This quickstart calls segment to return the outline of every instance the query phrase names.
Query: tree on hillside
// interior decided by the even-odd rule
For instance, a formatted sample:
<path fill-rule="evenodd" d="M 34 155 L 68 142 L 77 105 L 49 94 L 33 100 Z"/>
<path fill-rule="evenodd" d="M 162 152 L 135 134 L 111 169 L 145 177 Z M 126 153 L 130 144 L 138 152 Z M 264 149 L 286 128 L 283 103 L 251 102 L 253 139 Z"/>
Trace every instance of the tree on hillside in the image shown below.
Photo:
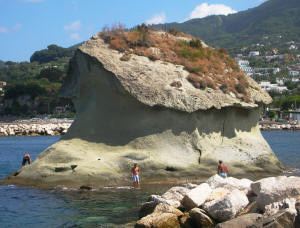
<path fill-rule="evenodd" d="M 68 57 L 72 57 L 74 53 L 74 49 L 70 48 L 63 48 L 53 44 L 48 46 L 47 49 L 42 49 L 44 50 L 37 51 L 31 56 L 30 61 L 30 62 L 34 62 L 35 61 L 41 64 L 44 63 L 57 60 L 57 58 Z"/>
<path fill-rule="evenodd" d="M 45 78 L 49 80 L 51 82 L 62 82 L 65 75 L 65 73 L 61 70 L 57 68 L 51 67 L 49 68 L 43 69 L 37 77 L 38 79 Z"/>

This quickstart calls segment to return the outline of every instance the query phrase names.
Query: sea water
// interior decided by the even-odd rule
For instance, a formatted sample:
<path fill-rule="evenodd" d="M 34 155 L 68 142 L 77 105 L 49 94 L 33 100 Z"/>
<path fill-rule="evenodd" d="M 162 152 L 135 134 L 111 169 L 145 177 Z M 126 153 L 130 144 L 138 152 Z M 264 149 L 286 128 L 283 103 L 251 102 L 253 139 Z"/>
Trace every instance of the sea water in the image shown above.
<path fill-rule="evenodd" d="M 40 190 L 28 187 L 18 187 L 14 186 L 0 185 L 0 227 L 28 227 L 32 228 L 37 227 L 126 227 L 126 225 L 138 219 L 138 211 L 142 203 L 146 201 L 149 195 L 154 194 L 160 194 L 167 190 L 170 186 L 163 185 L 155 186 L 145 186 L 140 190 L 134 190 L 127 186 L 121 186 L 117 188 L 104 188 L 100 190 L 91 192 L 64 191 L 58 190 Z M 42 137 L 4 137 L 0 138 L 0 179 L 2 179 L 12 172 L 21 167 L 22 158 L 25 153 L 30 153 L 33 160 L 37 157 L 39 153 L 52 144 L 59 140 L 60 137 L 53 136 L 49 137 L 44 136 Z M 300 175 L 300 131 L 272 131 L 268 132 L 263 132 L 263 135 L 283 164 L 293 167 L 295 175 Z"/>

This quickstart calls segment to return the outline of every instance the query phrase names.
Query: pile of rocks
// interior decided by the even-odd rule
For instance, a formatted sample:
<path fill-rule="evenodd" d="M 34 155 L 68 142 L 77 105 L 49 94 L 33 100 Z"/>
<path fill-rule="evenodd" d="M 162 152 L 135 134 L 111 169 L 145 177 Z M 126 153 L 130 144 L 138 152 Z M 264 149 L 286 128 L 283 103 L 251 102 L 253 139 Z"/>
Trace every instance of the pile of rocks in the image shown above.
<path fill-rule="evenodd" d="M 161 196 L 157 195 L 152 195 L 147 202 L 142 205 L 139 214 L 140 219 L 135 226 L 137 228 L 145 228 L 180 227 L 184 228 L 201 227 L 233 228 L 254 227 L 282 227 L 286 228 L 293 227 L 300 227 L 300 177 L 288 177 L 284 176 L 265 178 L 255 182 L 245 179 L 238 179 L 231 177 L 224 179 L 217 175 L 214 175 L 205 182 L 199 185 L 188 184 L 184 186 L 171 188 Z"/>
<path fill-rule="evenodd" d="M 49 123 L 32 123 L 28 122 L 30 123 L 4 123 L 0 124 L 0 136 L 28 136 L 47 135 L 62 135 L 66 133 L 71 124 L 71 122 Z"/>
<path fill-rule="evenodd" d="M 260 127 L 261 130 L 300 130 L 300 124 L 288 124 L 272 123 L 273 124 L 260 123 L 259 127 Z"/>

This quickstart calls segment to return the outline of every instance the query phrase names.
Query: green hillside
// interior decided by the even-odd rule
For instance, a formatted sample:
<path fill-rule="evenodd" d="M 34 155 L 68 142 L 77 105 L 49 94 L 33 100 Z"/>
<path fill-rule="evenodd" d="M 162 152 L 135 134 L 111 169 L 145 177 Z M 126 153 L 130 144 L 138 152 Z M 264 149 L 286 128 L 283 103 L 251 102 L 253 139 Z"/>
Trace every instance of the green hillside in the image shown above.
<path fill-rule="evenodd" d="M 211 16 L 200 19 L 194 19 L 181 23 L 176 23 L 162 24 L 154 26 L 155 29 L 161 29 L 168 30 L 172 28 L 191 34 L 204 40 L 209 44 L 216 47 L 225 47 L 229 49 L 236 47 L 258 42 L 262 40 L 264 36 L 282 36 L 282 41 L 299 40 L 300 34 L 300 0 L 270 0 L 255 8 L 251 9 L 227 16 Z"/>

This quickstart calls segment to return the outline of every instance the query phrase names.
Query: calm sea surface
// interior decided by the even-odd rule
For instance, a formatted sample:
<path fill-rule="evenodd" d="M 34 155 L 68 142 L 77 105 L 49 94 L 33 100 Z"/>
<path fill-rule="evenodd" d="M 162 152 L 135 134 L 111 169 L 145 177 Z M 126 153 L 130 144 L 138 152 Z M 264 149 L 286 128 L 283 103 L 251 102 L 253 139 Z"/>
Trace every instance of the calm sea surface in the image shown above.
<path fill-rule="evenodd" d="M 167 190 L 170 186 L 153 186 L 144 188 L 141 190 L 119 189 L 108 189 L 95 192 L 85 193 L 49 190 L 39 190 L 30 188 L 0 185 L 0 227 L 28 227 L 32 228 L 37 227 L 126 227 L 122 225 L 137 220 L 137 215 L 140 204 L 146 201 L 147 197 L 151 194 L 159 194 Z M 34 161 L 38 154 L 50 145 L 59 140 L 59 137 L 2 137 L 0 141 L 0 179 L 2 179 L 12 172 L 21 167 L 21 160 L 24 153 L 29 153 Z M 279 158 L 286 165 L 295 168 L 295 174 L 300 176 L 300 131 L 272 131 L 270 132 L 263 132 L 263 135 Z"/>

